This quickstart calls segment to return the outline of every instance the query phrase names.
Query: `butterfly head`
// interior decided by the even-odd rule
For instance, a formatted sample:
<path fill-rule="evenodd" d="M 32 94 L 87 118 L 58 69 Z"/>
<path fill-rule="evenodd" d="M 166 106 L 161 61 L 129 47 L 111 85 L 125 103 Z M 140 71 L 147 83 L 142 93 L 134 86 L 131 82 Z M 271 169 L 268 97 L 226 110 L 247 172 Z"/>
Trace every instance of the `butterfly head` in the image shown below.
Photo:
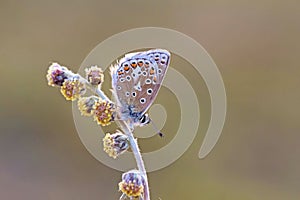
<path fill-rule="evenodd" d="M 122 114 L 123 118 L 127 118 L 132 125 L 142 127 L 150 123 L 151 121 L 151 120 L 148 114 L 146 113 L 143 114 L 142 112 L 136 112 L 134 106 L 132 105 L 128 106 L 127 105 L 127 109 L 123 110 Z"/>
<path fill-rule="evenodd" d="M 146 124 L 152 123 L 152 125 L 157 134 L 161 137 L 165 136 L 164 135 L 157 127 L 151 119 L 148 114 L 146 114 L 142 115 L 139 119 L 139 123 L 138 125 L 142 127 L 143 126 L 148 125 Z"/>
<path fill-rule="evenodd" d="M 142 115 L 139 119 L 139 126 L 144 126 L 150 123 L 151 120 L 148 114 L 146 114 Z"/>

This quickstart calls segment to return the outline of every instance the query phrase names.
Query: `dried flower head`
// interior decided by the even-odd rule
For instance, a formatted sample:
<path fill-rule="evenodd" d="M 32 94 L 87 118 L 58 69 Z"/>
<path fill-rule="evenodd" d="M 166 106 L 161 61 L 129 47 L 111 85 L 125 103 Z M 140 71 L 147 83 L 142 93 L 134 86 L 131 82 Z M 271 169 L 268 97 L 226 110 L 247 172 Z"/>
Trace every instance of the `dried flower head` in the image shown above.
<path fill-rule="evenodd" d="M 115 158 L 128 150 L 129 146 L 128 140 L 128 136 L 119 131 L 117 131 L 117 132 L 113 134 L 107 133 L 103 139 L 103 141 L 104 151 L 111 157 Z"/>
<path fill-rule="evenodd" d="M 92 84 L 90 85 L 98 85 L 102 83 L 103 83 L 104 79 L 104 75 L 102 69 L 96 66 L 92 66 L 89 68 L 85 69 L 86 74 L 86 78 L 89 82 L 90 83 Z"/>
<path fill-rule="evenodd" d="M 93 108 L 94 120 L 98 122 L 97 123 L 103 126 L 107 126 L 108 125 L 114 120 L 115 108 L 114 104 L 112 102 L 100 99 L 94 104 Z"/>
<path fill-rule="evenodd" d="M 93 108 L 96 102 L 99 101 L 99 97 L 95 96 L 92 96 L 88 97 L 80 97 L 78 101 L 78 107 L 81 113 L 81 115 L 86 116 L 92 116 L 93 112 Z"/>
<path fill-rule="evenodd" d="M 119 184 L 119 190 L 123 192 L 123 194 L 127 195 L 129 197 L 142 197 L 144 193 L 143 194 L 144 188 L 144 180 L 143 176 L 140 171 L 136 170 L 132 170 L 127 172 L 122 175 L 122 180 Z"/>
<path fill-rule="evenodd" d="M 84 82 L 80 80 L 81 79 L 77 76 L 74 76 L 74 77 L 67 79 L 64 81 L 62 86 L 61 87 L 61 92 L 63 95 L 67 100 L 71 100 L 73 101 L 77 99 L 86 92 L 86 87 Z"/>
<path fill-rule="evenodd" d="M 65 80 L 73 75 L 73 73 L 65 67 L 62 66 L 57 63 L 52 63 L 49 68 L 47 73 L 46 77 L 48 81 L 48 85 L 52 86 L 56 86 L 58 87 L 62 86 Z"/>

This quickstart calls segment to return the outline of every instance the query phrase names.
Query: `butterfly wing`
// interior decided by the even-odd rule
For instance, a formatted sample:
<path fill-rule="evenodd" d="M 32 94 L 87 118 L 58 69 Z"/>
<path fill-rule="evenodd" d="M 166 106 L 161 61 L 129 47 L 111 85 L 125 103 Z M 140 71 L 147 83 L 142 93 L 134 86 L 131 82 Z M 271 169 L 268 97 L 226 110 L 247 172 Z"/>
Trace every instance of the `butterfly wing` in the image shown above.
<path fill-rule="evenodd" d="M 165 75 L 170 63 L 170 54 L 168 51 L 160 49 L 153 49 L 155 50 L 150 50 L 144 53 L 146 54 L 148 59 L 153 63 L 154 63 L 152 67 L 148 69 L 147 74 L 147 75 L 142 77 L 141 79 L 141 83 L 143 83 L 141 92 L 139 92 L 137 98 L 139 101 L 139 103 L 137 107 L 139 111 L 143 114 L 147 111 L 154 101 L 158 93 Z M 151 82 L 149 80 L 150 78 Z"/>
<path fill-rule="evenodd" d="M 132 105 L 135 101 L 137 93 L 135 91 L 134 87 L 138 78 L 139 74 L 139 68 L 136 57 L 141 57 L 139 56 L 143 53 L 134 53 L 126 54 L 124 58 L 121 59 L 118 63 L 118 64 L 111 68 L 112 83 L 113 93 L 120 107 L 126 108 L 129 106 L 127 105 Z"/>
<path fill-rule="evenodd" d="M 144 114 L 152 104 L 156 97 L 170 62 L 170 54 L 168 51 L 160 49 L 156 49 L 148 51 L 128 54 L 123 58 L 120 61 L 116 66 L 112 68 L 112 86 L 117 100 L 121 107 L 126 109 L 129 105 L 132 107 L 134 112 Z"/>

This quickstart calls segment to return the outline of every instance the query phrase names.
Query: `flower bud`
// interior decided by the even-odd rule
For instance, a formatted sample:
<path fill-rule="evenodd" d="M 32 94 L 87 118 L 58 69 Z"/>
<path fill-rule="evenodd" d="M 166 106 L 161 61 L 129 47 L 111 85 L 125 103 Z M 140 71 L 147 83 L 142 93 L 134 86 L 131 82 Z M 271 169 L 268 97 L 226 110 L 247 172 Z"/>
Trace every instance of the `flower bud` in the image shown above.
<path fill-rule="evenodd" d="M 62 86 L 61 87 L 61 92 L 66 99 L 69 100 L 73 101 L 77 99 L 86 92 L 86 87 L 84 82 L 80 80 L 80 77 L 78 76 L 74 76 L 74 77 L 67 79 L 64 81 Z"/>
<path fill-rule="evenodd" d="M 104 79 L 104 75 L 102 69 L 97 67 L 98 66 L 92 66 L 89 68 L 85 69 L 86 74 L 86 78 L 91 85 L 99 85 L 99 84 L 103 83 Z"/>
<path fill-rule="evenodd" d="M 93 112 L 93 108 L 95 104 L 99 99 L 99 97 L 95 96 L 91 96 L 89 97 L 83 97 L 79 98 L 78 103 L 78 107 L 81 113 L 81 115 L 86 116 L 92 116 Z"/>
<path fill-rule="evenodd" d="M 94 104 L 93 108 L 94 120 L 98 122 L 97 123 L 103 126 L 107 126 L 108 125 L 114 120 L 115 108 L 114 104 L 112 102 L 100 99 Z"/>
<path fill-rule="evenodd" d="M 144 178 L 140 171 L 136 170 L 132 170 L 127 172 L 122 175 L 122 180 L 119 184 L 119 190 L 123 192 L 123 194 L 127 195 L 129 197 L 143 197 L 144 191 Z"/>
<path fill-rule="evenodd" d="M 48 81 L 48 85 L 52 86 L 56 86 L 58 87 L 62 86 L 65 80 L 73 75 L 73 73 L 65 67 L 62 66 L 57 63 L 52 63 L 49 68 L 46 76 Z"/>
<path fill-rule="evenodd" d="M 128 150 L 129 147 L 128 138 L 126 135 L 119 131 L 117 131 L 117 132 L 113 134 L 107 133 L 103 139 L 103 141 L 104 151 L 111 157 L 115 158 Z"/>

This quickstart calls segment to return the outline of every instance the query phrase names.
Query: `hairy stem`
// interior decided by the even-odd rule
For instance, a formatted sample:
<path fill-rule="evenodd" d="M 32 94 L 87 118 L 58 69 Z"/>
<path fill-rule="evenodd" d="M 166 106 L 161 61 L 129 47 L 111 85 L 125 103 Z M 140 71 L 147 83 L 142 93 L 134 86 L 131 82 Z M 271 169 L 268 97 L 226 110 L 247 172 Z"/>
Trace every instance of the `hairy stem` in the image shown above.
<path fill-rule="evenodd" d="M 138 145 L 137 141 L 134 137 L 127 124 L 125 121 L 119 121 L 119 125 L 120 127 L 127 136 L 128 136 L 131 148 L 135 158 L 137 164 L 138 170 L 142 173 L 145 180 L 144 187 L 144 200 L 150 200 L 150 195 L 148 182 L 147 175 L 144 163 Z"/>
<path fill-rule="evenodd" d="M 143 200 L 150 200 L 150 195 L 148 181 L 147 175 L 144 163 L 138 145 L 137 141 L 134 137 L 133 134 L 128 125 L 125 121 L 121 120 L 117 122 L 119 126 L 126 135 L 128 136 L 132 152 L 133 152 L 137 165 L 138 169 L 143 175 L 145 181 L 144 186 L 144 196 Z M 104 93 L 99 86 L 96 88 L 92 86 L 87 82 L 88 88 L 98 95 L 100 97 L 105 100 L 111 101 L 110 100 Z"/>

